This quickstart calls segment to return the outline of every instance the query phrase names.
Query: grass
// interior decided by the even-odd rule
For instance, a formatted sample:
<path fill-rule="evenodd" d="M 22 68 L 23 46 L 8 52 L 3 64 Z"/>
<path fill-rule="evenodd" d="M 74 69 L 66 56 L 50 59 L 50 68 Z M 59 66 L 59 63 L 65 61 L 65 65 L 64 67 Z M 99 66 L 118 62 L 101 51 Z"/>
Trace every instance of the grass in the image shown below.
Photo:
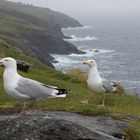
<path fill-rule="evenodd" d="M 125 131 L 127 134 L 127 139 L 130 140 L 140 140 L 140 123 L 139 123 L 136 121 L 131 121 L 129 122 L 133 125 L 129 128 L 126 128 Z"/>
<path fill-rule="evenodd" d="M 70 94 L 65 98 L 48 99 L 40 101 L 38 101 L 38 108 L 48 110 L 57 110 L 62 111 L 77 112 L 82 114 L 95 116 L 96 115 L 106 115 L 111 116 L 115 118 L 127 121 L 131 123 L 132 124 L 132 128 L 130 128 L 126 129 L 129 139 L 135 140 L 139 140 L 140 138 L 140 122 L 135 120 L 133 120 L 133 121 L 121 116 L 120 114 L 134 115 L 135 116 L 140 117 L 140 101 L 137 97 L 129 95 L 123 92 L 119 92 L 114 94 L 111 93 L 107 94 L 106 99 L 106 108 L 99 108 L 98 105 L 101 104 L 103 96 L 102 94 L 98 94 L 92 95 L 92 97 L 90 100 L 89 104 L 83 104 L 79 101 L 87 99 L 90 94 L 90 90 L 88 88 L 86 84 L 83 80 L 79 78 L 79 72 L 78 70 L 78 74 L 74 74 L 71 72 L 68 74 L 62 74 L 62 73 L 43 65 L 36 60 L 30 57 L 25 55 L 21 52 L 19 52 L 19 50 L 9 48 L 5 48 L 0 45 L 0 51 L 4 53 L 6 57 L 7 56 L 11 56 L 15 58 L 24 60 L 32 64 L 33 64 L 28 73 L 18 72 L 23 76 L 28 77 L 50 85 L 58 86 L 60 88 L 67 88 L 72 90 L 72 93 Z M 21 105 L 20 101 L 15 100 L 7 95 L 4 91 L 3 86 L 3 81 L 2 76 L 3 72 L 3 68 L 0 68 L 0 108 L 7 108 Z M 30 104 L 29 107 L 31 106 Z"/>

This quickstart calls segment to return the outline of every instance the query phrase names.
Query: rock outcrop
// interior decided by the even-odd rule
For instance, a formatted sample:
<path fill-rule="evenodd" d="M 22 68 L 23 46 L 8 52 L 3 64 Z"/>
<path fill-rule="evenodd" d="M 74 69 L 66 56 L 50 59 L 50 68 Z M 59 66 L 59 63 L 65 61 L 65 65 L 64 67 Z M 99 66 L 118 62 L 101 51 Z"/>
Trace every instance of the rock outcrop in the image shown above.
<path fill-rule="evenodd" d="M 129 124 L 128 123 L 113 119 L 110 117 L 105 117 L 101 116 L 91 117 L 81 115 L 73 113 L 61 112 L 53 111 L 55 112 L 47 111 L 49 112 L 42 111 L 38 111 L 36 115 L 30 116 L 24 116 L 20 118 L 13 119 L 9 119 L 9 116 L 0 116 L 0 140 L 53 140 L 117 140 L 121 139 L 125 137 L 125 133 L 122 129 L 129 126 Z"/>
<path fill-rule="evenodd" d="M 16 60 L 17 62 L 17 70 L 23 71 L 24 72 L 28 72 L 28 71 L 30 67 L 31 65 L 32 67 L 32 65 L 24 61 L 20 60 Z"/>

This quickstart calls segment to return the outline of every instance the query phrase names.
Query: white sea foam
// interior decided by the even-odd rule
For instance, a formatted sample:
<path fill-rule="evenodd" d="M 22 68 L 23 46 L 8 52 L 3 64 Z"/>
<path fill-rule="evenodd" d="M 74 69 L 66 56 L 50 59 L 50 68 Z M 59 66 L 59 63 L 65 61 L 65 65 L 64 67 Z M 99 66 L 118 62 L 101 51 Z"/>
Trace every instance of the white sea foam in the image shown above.
<path fill-rule="evenodd" d="M 53 54 L 55 55 L 52 55 L 58 63 L 63 63 L 64 64 L 65 63 L 69 64 L 70 63 L 77 63 L 79 61 L 74 60 L 76 61 L 72 61 L 72 58 L 68 56 L 70 55 L 59 55 Z M 57 64 L 57 63 L 53 63 L 56 64 Z"/>
<path fill-rule="evenodd" d="M 88 41 L 97 40 L 97 38 L 92 36 L 80 37 L 74 36 L 76 35 L 71 35 L 71 39 L 63 39 L 67 41 L 77 42 Z"/>
<path fill-rule="evenodd" d="M 73 53 L 68 56 L 75 57 L 92 57 L 94 55 L 108 53 L 112 52 L 115 50 L 110 50 L 100 49 L 102 50 L 94 49 L 87 49 L 85 50 L 81 50 L 86 53 L 84 54 L 75 54 Z"/>
<path fill-rule="evenodd" d="M 92 28 L 92 26 L 90 25 L 86 25 L 82 27 L 74 27 L 62 28 L 62 30 L 79 30 Z"/>
<path fill-rule="evenodd" d="M 90 58 L 89 59 L 96 55 L 98 55 L 106 53 L 110 53 L 114 51 L 115 50 L 107 50 L 103 49 L 99 50 L 95 49 L 89 49 L 91 50 L 87 49 L 89 50 L 82 50 L 86 53 L 84 54 L 73 54 L 75 53 L 68 55 L 64 55 L 52 54 L 52 55 L 55 59 L 57 62 L 58 63 L 53 63 L 54 66 L 58 69 L 66 67 L 64 68 L 69 69 L 70 67 L 75 65 L 75 66 L 81 63 L 82 60 L 86 59 Z"/>

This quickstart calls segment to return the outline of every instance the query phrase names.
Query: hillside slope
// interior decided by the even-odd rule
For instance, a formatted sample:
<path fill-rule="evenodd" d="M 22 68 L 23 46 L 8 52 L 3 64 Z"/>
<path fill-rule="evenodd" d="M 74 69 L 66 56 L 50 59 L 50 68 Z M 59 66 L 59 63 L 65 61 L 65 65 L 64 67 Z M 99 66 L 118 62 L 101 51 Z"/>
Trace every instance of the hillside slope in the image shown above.
<path fill-rule="evenodd" d="M 28 5 L 19 4 L 0 0 L 0 38 L 6 45 L 7 43 L 9 47 L 16 47 L 20 49 L 26 54 L 31 55 L 35 57 L 43 63 L 52 66 L 52 64 L 53 60 L 54 60 L 50 54 L 64 54 L 77 53 L 81 53 L 74 45 L 63 40 L 64 36 L 61 30 L 61 27 L 67 27 L 72 26 L 70 27 L 82 26 L 79 22 L 63 14 L 55 12 L 47 8 L 41 8 Z"/>
<path fill-rule="evenodd" d="M 65 98 L 60 98 L 44 100 L 38 101 L 37 104 L 38 108 L 46 110 L 53 110 L 51 111 L 57 110 L 62 111 L 75 112 L 80 113 L 86 115 L 96 116 L 100 115 L 105 116 L 111 116 L 114 118 L 125 121 L 129 122 L 132 126 L 132 128 L 129 128 L 124 131 L 126 131 L 128 136 L 128 140 L 140 140 L 140 101 L 136 96 L 132 96 L 125 93 L 123 91 L 112 94 L 107 93 L 106 100 L 106 108 L 102 108 L 97 105 L 101 104 L 103 96 L 102 94 L 92 94 L 88 104 L 82 104 L 81 101 L 87 99 L 90 95 L 91 94 L 89 89 L 86 84 L 85 80 L 82 74 L 78 72 L 66 74 L 61 73 L 53 69 L 43 65 L 33 58 L 28 56 L 26 56 L 19 50 L 13 48 L 9 48 L 5 46 L 4 42 L 1 41 L 0 46 L 0 52 L 2 51 L 1 50 L 5 49 L 6 56 L 9 56 L 26 61 L 33 65 L 29 70 L 29 73 L 19 72 L 22 76 L 28 77 L 32 79 L 34 79 L 46 84 L 57 86 L 60 88 L 64 88 L 71 89 L 72 92 Z M 19 105 L 21 105 L 21 103 L 17 100 L 15 100 L 7 95 L 4 90 L 3 85 L 3 77 L 2 79 L 3 71 L 4 69 L 0 67 L 0 113 L 10 112 L 12 113 L 20 111 Z M 99 121 L 104 123 L 104 118 L 103 121 L 99 119 L 98 123 L 99 125 Z M 31 105 L 28 106 L 31 107 Z M 2 53 L 0 56 L 1 57 Z"/>

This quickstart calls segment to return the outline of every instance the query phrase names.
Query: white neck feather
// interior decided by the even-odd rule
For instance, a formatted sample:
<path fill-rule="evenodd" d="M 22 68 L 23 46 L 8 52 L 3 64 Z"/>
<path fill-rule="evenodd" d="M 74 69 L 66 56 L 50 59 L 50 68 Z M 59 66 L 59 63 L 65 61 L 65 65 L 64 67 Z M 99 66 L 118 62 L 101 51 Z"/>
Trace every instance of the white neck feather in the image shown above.
<path fill-rule="evenodd" d="M 17 82 L 17 81 L 20 76 L 17 72 L 17 67 L 7 67 L 9 68 L 5 68 L 4 75 L 3 74 L 4 84 L 9 83 L 11 84 Z"/>
<path fill-rule="evenodd" d="M 98 70 L 96 66 L 92 66 L 89 71 L 89 75 L 88 73 L 89 79 L 91 77 L 95 79 L 96 81 L 96 79 L 100 80 L 101 78 L 99 74 Z"/>

